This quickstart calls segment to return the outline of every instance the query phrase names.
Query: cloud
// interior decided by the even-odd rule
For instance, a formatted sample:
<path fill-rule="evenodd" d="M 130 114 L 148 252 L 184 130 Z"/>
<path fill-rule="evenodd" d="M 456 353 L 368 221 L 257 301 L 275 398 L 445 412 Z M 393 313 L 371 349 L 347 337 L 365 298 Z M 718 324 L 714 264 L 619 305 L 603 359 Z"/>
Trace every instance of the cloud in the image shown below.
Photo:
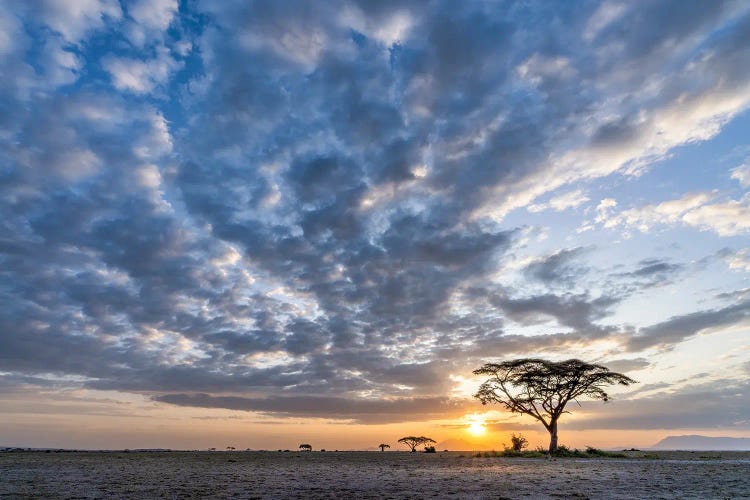
<path fill-rule="evenodd" d="M 737 304 L 643 328 L 628 342 L 634 327 L 607 322 L 637 284 L 654 285 L 672 281 L 685 268 L 669 259 L 645 259 L 602 274 L 582 257 L 605 250 L 598 246 L 560 248 L 552 238 L 537 252 L 524 237 L 539 228 L 519 227 L 507 217 L 516 208 L 573 212 L 596 195 L 577 183 L 614 174 L 636 176 L 683 145 L 709 139 L 748 106 L 747 14 L 714 1 L 691 10 L 669 3 L 624 6 L 519 4 L 505 11 L 475 1 L 446 8 L 428 3 L 246 3 L 110 2 L 89 0 L 80 2 L 38 2 L 34 12 L 21 1 L 0 10 L 0 106 L 0 298 L 0 363 L 19 385 L 45 374 L 73 387 L 134 392 L 185 405 L 238 408 L 284 416 L 323 416 L 326 411 L 349 420 L 391 422 L 458 414 L 466 408 L 444 397 L 454 387 L 451 377 L 488 357 L 547 350 L 577 351 L 603 339 L 630 350 L 672 346 L 707 328 L 745 319 L 745 307 Z M 612 197 L 600 200 L 592 224 L 628 229 L 679 223 L 728 235 L 745 234 L 747 201 L 707 191 L 623 210 Z M 518 282 L 498 274 L 509 259 L 519 257 Z M 520 325 L 552 329 L 550 335 L 524 336 Z"/>
<path fill-rule="evenodd" d="M 71 3 L 64 0 L 44 0 L 36 5 L 38 16 L 53 30 L 61 34 L 68 43 L 78 43 L 92 31 L 105 27 L 108 20 L 115 21 L 121 18 L 122 12 L 119 3 L 115 0 L 82 0 Z"/>
<path fill-rule="evenodd" d="M 750 157 L 741 165 L 731 170 L 731 178 L 738 181 L 742 187 L 750 187 Z"/>
<path fill-rule="evenodd" d="M 182 63 L 175 60 L 169 55 L 169 51 L 164 47 L 159 47 L 155 58 L 148 60 L 112 57 L 103 60 L 102 64 L 104 68 L 111 76 L 113 85 L 118 89 L 140 94 L 150 93 L 159 87 L 167 83 L 171 75 L 181 67 Z"/>
<path fill-rule="evenodd" d="M 621 400 L 615 399 L 608 404 L 583 403 L 582 413 L 577 413 L 577 419 L 561 423 L 566 429 L 631 429 L 635 430 L 656 429 L 713 429 L 717 428 L 746 430 L 750 421 L 750 412 L 749 388 L 746 381 L 728 379 L 688 385 L 677 390 L 667 389 L 645 397 Z"/>
<path fill-rule="evenodd" d="M 730 269 L 735 269 L 741 271 L 746 271 L 750 272 L 750 249 L 743 249 L 736 252 L 729 252 L 725 257 Z"/>
<path fill-rule="evenodd" d="M 177 0 L 138 0 L 127 6 L 127 12 L 134 22 L 126 30 L 130 41 L 137 46 L 142 46 L 150 39 L 159 38 L 165 30 L 169 27 L 176 15 L 178 10 L 178 4 Z"/>
<path fill-rule="evenodd" d="M 537 258 L 526 266 L 523 271 L 526 276 L 549 284 L 560 283 L 570 286 L 581 279 L 588 272 L 588 268 L 582 265 L 576 264 L 576 262 L 582 255 L 586 253 L 586 249 L 580 247 L 570 249 L 563 249 L 553 254 Z"/>
<path fill-rule="evenodd" d="M 699 311 L 671 317 L 667 320 L 641 329 L 627 341 L 626 348 L 632 353 L 653 347 L 662 348 L 669 348 L 699 333 L 726 328 L 743 322 L 750 318 L 750 302 L 744 300 L 722 308 Z"/>
<path fill-rule="evenodd" d="M 623 373 L 627 373 L 644 369 L 652 365 L 652 362 L 645 358 L 635 358 L 633 359 L 615 359 L 602 362 L 608 368 L 613 371 Z"/>
<path fill-rule="evenodd" d="M 582 190 L 575 190 L 573 191 L 567 192 L 550 199 L 547 203 L 535 204 L 531 204 L 526 208 L 531 212 L 539 212 L 550 209 L 560 212 L 570 208 L 576 208 L 589 200 Z"/>
<path fill-rule="evenodd" d="M 282 397 L 272 396 L 264 398 L 252 398 L 227 396 L 213 397 L 207 394 L 168 394 L 154 397 L 156 401 L 183 406 L 189 406 L 207 408 L 222 408 L 257 412 L 273 416 L 288 416 L 351 420 L 357 423 L 370 424 L 378 424 L 447 418 L 463 415 L 469 409 L 477 406 L 477 403 L 460 400 L 450 400 L 446 398 L 403 398 L 388 400 L 351 400 L 333 397 Z"/>
<path fill-rule="evenodd" d="M 619 226 L 636 229 L 642 232 L 647 232 L 657 226 L 681 224 L 692 226 L 704 231 L 712 231 L 721 236 L 733 236 L 745 233 L 750 229 L 750 197 L 745 196 L 739 200 L 731 200 L 711 202 L 716 199 L 716 193 L 701 192 L 685 194 L 682 198 L 625 210 L 615 214 L 603 214 L 600 218 L 605 228 L 614 228 Z"/>
<path fill-rule="evenodd" d="M 659 259 L 650 258 L 642 260 L 637 263 L 638 267 L 631 271 L 614 273 L 610 276 L 620 279 L 625 279 L 632 280 L 639 288 L 648 288 L 656 286 L 662 286 L 673 283 L 677 277 L 683 273 L 686 269 L 685 264 L 678 264 Z"/>
<path fill-rule="evenodd" d="M 500 294 L 495 295 L 489 298 L 489 302 L 499 308 L 511 319 L 523 325 L 543 324 L 554 318 L 558 325 L 568 327 L 579 332 L 590 332 L 603 333 L 603 329 L 594 323 L 607 316 L 611 307 L 619 302 L 618 298 L 603 295 L 593 299 L 587 294 L 573 294 L 567 293 L 560 295 L 548 294 L 533 296 L 513 298 Z"/>

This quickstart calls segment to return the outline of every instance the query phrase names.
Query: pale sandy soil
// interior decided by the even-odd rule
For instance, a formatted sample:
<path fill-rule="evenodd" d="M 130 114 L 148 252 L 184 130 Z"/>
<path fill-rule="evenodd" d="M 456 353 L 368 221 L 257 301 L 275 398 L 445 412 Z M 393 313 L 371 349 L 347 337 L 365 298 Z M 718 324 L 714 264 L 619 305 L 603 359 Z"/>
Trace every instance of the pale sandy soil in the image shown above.
<path fill-rule="evenodd" d="M 0 453 L 0 498 L 268 498 L 534 498 L 669 498 L 750 498 L 750 452 L 657 452 L 657 458 L 602 459 L 533 459 L 477 458 L 456 452 L 432 454 L 392 452 L 342 452 L 284 453 L 272 452 L 56 453 L 25 452 L 21 453 Z M 644 453 L 629 453 L 636 458 Z"/>

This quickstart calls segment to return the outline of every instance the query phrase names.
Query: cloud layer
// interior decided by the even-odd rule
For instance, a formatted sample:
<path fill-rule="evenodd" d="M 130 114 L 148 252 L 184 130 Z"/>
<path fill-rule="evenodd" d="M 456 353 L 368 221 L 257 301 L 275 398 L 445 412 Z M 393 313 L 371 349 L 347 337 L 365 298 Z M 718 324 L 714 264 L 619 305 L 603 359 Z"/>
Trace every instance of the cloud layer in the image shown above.
<path fill-rule="evenodd" d="M 638 356 L 650 349 L 670 350 L 699 333 L 748 321 L 748 299 L 676 313 L 648 324 L 613 316 L 629 299 L 679 280 L 697 268 L 677 257 L 644 256 L 618 268 L 589 256 L 606 251 L 612 232 L 663 226 L 712 231 L 717 238 L 748 234 L 748 193 L 701 190 L 651 198 L 629 208 L 592 190 L 601 179 L 637 179 L 684 146 L 711 140 L 750 107 L 750 17 L 747 6 L 732 2 L 581 3 L 577 4 L 511 3 L 505 8 L 482 3 L 262 2 L 89 2 L 6 3 L 0 13 L 0 189 L 0 378 L 53 376 L 74 386 L 145 394 L 165 403 L 372 422 L 453 416 L 463 409 L 465 394 L 452 400 L 453 378 L 492 357 L 539 352 L 582 355 L 603 344 L 595 355 L 615 361 L 623 350 Z M 530 217 L 580 217 L 570 227 L 603 234 L 598 242 L 529 247 L 543 222 L 513 219 L 526 209 Z M 735 272 L 748 272 L 746 247 L 722 254 Z M 748 187 L 745 163 L 724 174 L 740 190 Z"/>

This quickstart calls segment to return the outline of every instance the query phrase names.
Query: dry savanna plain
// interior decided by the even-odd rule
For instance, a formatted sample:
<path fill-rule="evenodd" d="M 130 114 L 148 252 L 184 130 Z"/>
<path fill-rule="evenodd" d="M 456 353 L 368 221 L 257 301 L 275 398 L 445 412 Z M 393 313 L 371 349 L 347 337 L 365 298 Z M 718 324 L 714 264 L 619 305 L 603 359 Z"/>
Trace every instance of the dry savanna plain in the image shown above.
<path fill-rule="evenodd" d="M 5 498 L 321 498 L 472 498 L 481 499 L 552 498 L 661 499 L 684 498 L 707 499 L 750 498 L 750 452 L 626 452 L 627 458 L 575 459 L 476 457 L 470 452 L 445 452 L 433 454 L 398 452 L 275 452 L 22 452 L 0 453 L 0 497 Z"/>

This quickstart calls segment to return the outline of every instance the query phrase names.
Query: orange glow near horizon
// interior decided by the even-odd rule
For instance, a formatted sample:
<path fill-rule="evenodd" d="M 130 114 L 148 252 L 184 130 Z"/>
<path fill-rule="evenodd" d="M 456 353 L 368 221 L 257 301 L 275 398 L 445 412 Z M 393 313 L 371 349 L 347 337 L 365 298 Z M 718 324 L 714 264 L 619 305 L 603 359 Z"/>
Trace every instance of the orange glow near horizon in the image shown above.
<path fill-rule="evenodd" d="M 470 423 L 470 424 L 467 430 L 473 435 L 477 436 L 482 435 L 486 432 L 486 428 L 484 427 L 483 423 L 477 421 Z"/>
<path fill-rule="evenodd" d="M 481 436 L 486 433 L 485 420 L 481 415 L 474 414 L 468 416 L 468 426 L 466 430 L 473 436 Z"/>

